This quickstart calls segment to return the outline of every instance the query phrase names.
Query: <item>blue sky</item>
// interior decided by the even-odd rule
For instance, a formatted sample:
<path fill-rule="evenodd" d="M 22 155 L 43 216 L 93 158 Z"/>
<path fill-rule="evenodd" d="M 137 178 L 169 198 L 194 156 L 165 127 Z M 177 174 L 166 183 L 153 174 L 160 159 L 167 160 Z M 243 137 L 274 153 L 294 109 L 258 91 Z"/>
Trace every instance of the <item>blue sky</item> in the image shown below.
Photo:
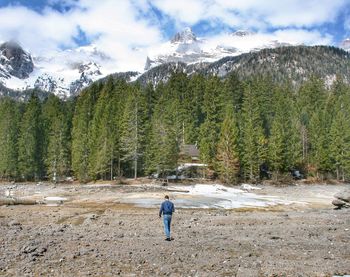
<path fill-rule="evenodd" d="M 0 0 L 0 41 L 15 40 L 21 43 L 24 48 L 37 54 L 43 54 L 47 51 L 55 51 L 93 44 L 115 57 L 117 60 L 127 56 L 129 60 L 140 58 L 147 50 L 168 40 L 178 31 L 188 26 L 199 36 L 209 39 L 224 36 L 237 30 L 245 29 L 280 40 L 311 45 L 318 44 L 339 45 L 345 38 L 350 37 L 350 0 L 200 0 L 22 0 Z"/>

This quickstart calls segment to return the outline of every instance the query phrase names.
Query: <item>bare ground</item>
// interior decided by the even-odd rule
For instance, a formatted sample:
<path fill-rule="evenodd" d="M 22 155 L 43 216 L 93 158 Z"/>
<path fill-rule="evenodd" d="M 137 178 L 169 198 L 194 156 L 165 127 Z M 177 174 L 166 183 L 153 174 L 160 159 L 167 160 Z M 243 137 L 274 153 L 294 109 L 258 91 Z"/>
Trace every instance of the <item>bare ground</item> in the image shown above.
<path fill-rule="evenodd" d="M 34 205 L 30 206 L 0 206 L 0 276 L 193 276 L 329 276 L 350 274 L 350 210 L 334 210 L 331 205 L 314 205 L 307 207 L 287 207 L 281 206 L 265 209 L 238 209 L 234 210 L 204 209 L 178 209 L 173 217 L 172 242 L 165 241 L 161 222 L 156 209 L 144 209 L 108 201 L 108 197 L 93 201 L 87 195 L 85 199 L 69 202 L 59 206 Z M 121 194 L 131 188 L 119 187 Z M 104 191 L 94 191 L 94 195 L 102 196 Z M 73 194 L 78 190 L 71 188 Z"/>

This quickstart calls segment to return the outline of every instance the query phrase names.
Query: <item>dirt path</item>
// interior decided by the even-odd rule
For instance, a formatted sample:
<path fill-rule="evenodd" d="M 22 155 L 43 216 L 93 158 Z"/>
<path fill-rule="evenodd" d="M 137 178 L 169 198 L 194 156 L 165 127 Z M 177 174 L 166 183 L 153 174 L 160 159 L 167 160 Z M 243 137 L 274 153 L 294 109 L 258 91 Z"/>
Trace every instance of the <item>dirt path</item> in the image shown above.
<path fill-rule="evenodd" d="M 157 210 L 136 208 L 125 205 L 99 204 L 89 205 L 65 205 L 56 207 L 40 206 L 0 206 L 0 276 L 191 276 L 321 276 L 344 275 L 350 273 L 350 210 L 316 209 L 308 209 L 301 211 L 248 211 L 226 210 L 178 210 L 173 219 L 173 232 L 174 240 L 170 242 L 164 241 L 162 222 L 157 216 Z"/>

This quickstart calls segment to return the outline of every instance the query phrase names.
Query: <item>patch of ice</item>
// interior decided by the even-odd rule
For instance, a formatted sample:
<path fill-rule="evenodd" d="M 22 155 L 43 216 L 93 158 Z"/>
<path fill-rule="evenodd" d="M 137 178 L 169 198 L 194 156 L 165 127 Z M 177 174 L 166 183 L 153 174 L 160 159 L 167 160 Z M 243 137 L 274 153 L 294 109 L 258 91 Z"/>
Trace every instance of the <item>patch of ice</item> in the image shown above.
<path fill-rule="evenodd" d="M 226 187 L 222 185 L 215 184 L 217 185 L 196 184 L 198 185 L 191 186 L 187 188 L 189 192 L 187 194 L 192 195 L 191 199 L 185 199 L 188 201 L 193 202 L 191 206 L 195 207 L 206 208 L 220 208 L 229 209 L 245 207 L 261 207 L 272 206 L 280 204 L 284 204 L 287 205 L 293 203 L 290 201 L 286 201 L 276 198 L 272 196 L 262 195 L 258 195 L 234 188 Z M 176 195 L 183 194 L 179 192 L 175 192 Z"/>
<path fill-rule="evenodd" d="M 171 197 L 174 201 L 176 208 L 211 208 L 230 209 L 248 207 L 263 207 L 279 205 L 288 205 L 300 202 L 284 200 L 276 196 L 262 195 L 251 193 L 246 191 L 217 184 L 213 185 L 201 184 L 197 184 L 192 186 L 172 186 L 168 188 L 171 192 Z M 161 201 L 158 196 L 145 195 L 142 197 L 130 197 L 127 199 L 123 198 L 122 202 L 135 204 L 142 207 L 158 207 Z"/>
<path fill-rule="evenodd" d="M 252 186 L 248 184 L 242 184 L 241 187 L 243 190 L 261 190 L 261 188 Z"/>

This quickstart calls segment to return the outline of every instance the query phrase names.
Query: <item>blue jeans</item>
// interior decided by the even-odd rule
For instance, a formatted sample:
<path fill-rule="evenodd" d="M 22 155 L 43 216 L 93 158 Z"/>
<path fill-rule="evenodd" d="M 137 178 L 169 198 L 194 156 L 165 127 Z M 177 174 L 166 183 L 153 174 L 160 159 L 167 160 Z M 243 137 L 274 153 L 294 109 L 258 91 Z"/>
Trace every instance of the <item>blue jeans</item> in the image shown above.
<path fill-rule="evenodd" d="M 172 215 L 163 215 L 164 231 L 167 238 L 170 238 L 170 233 L 171 223 Z"/>

